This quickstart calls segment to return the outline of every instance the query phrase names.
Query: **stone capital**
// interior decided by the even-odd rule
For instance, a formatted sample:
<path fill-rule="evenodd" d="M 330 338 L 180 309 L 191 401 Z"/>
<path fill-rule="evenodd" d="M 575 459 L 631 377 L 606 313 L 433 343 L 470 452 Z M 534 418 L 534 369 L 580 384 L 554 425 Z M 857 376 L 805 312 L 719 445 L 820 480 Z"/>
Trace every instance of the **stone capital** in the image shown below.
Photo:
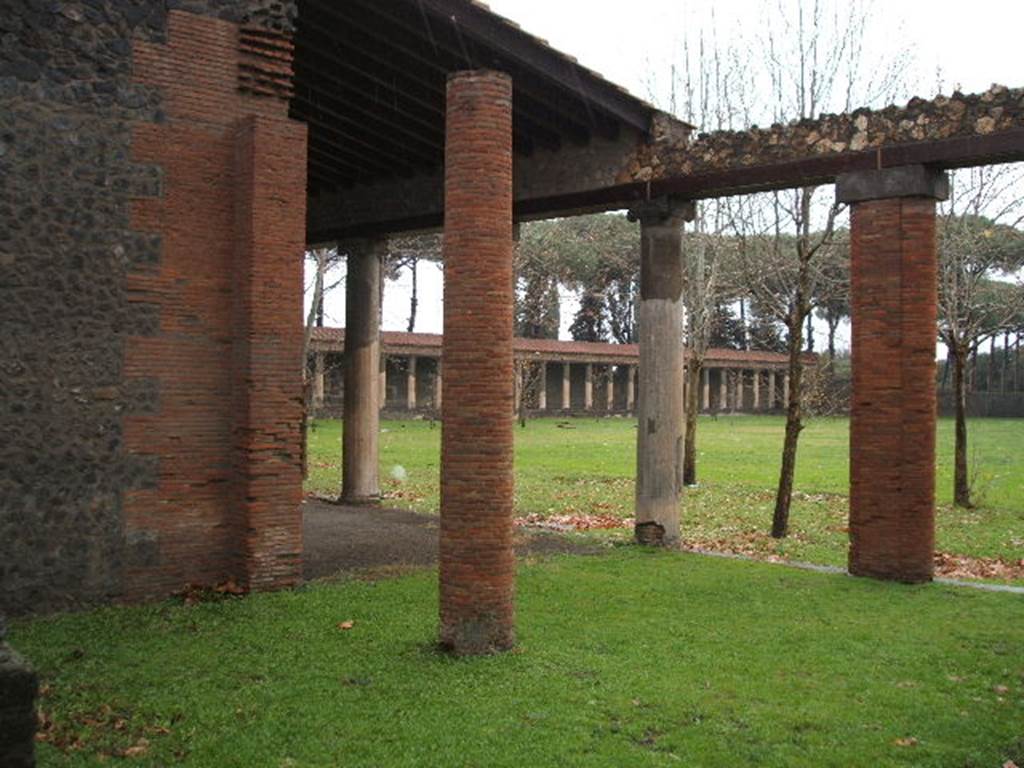
<path fill-rule="evenodd" d="M 914 197 L 944 200 L 948 198 L 949 190 L 948 176 L 944 171 L 921 165 L 909 165 L 875 170 L 856 171 L 840 175 L 836 182 L 836 202 L 849 204 L 884 199 Z"/>
<path fill-rule="evenodd" d="M 632 222 L 640 222 L 642 226 L 660 226 L 664 225 L 681 226 L 683 222 L 690 222 L 694 220 L 696 213 L 694 201 L 680 199 L 666 196 L 636 203 L 628 211 L 628 219 Z"/>

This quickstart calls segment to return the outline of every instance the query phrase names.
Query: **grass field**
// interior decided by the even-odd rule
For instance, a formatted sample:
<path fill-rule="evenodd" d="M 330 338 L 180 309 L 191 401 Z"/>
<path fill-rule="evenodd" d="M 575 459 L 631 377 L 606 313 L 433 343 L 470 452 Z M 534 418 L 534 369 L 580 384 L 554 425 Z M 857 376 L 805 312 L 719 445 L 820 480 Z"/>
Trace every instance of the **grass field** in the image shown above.
<path fill-rule="evenodd" d="M 694 545 L 756 555 L 838 565 L 845 564 L 847 547 L 848 419 L 811 419 L 800 440 L 790 538 L 779 542 L 768 537 L 783 428 L 782 417 L 740 415 L 701 420 L 699 431 L 699 488 L 688 489 L 682 503 L 683 536 Z M 632 514 L 635 449 L 635 421 L 615 419 L 533 420 L 516 432 L 517 514 Z M 937 549 L 957 556 L 1018 560 L 1024 556 L 1024 420 L 981 419 L 970 422 L 971 457 L 978 505 L 973 511 L 952 508 L 952 421 L 939 421 Z M 426 512 L 437 512 L 440 427 L 427 421 L 386 421 L 381 442 L 382 478 L 390 505 Z M 320 421 L 311 429 L 309 491 L 336 495 L 339 485 L 341 425 L 335 421 Z"/>
<path fill-rule="evenodd" d="M 308 766 L 738 766 L 889 766 L 998 768 L 1010 760 L 1024 765 L 1024 601 L 1018 596 L 939 586 L 910 587 L 693 555 L 620 547 L 603 556 L 565 557 L 520 567 L 518 596 L 519 650 L 498 657 L 458 660 L 436 653 L 436 574 L 429 572 L 378 582 L 317 583 L 295 591 L 203 604 L 115 608 L 14 624 L 12 641 L 35 661 L 44 676 L 46 696 L 40 701 L 47 725 L 40 748 L 40 766 L 113 764 L 269 768 Z"/>

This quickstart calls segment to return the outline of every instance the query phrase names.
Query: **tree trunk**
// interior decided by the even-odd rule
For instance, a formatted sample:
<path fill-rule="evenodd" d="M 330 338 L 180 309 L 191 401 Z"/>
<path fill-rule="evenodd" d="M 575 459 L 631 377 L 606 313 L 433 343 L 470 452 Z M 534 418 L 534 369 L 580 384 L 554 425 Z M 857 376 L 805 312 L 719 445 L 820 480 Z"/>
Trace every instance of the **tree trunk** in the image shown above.
<path fill-rule="evenodd" d="M 954 500 L 956 505 L 963 507 L 971 507 L 967 460 L 966 394 L 966 379 L 965 370 L 968 353 L 967 346 L 958 348 L 954 345 L 949 348 L 953 358 L 955 410 L 955 455 L 954 478 Z"/>
<path fill-rule="evenodd" d="M 835 345 L 835 339 L 840 320 L 838 317 L 834 318 L 830 317 L 827 319 L 828 331 L 828 357 L 830 363 L 834 363 L 836 354 Z"/>
<path fill-rule="evenodd" d="M 782 459 L 771 533 L 773 538 L 783 538 L 787 536 L 789 517 L 799 435 L 803 428 L 801 416 L 803 360 L 801 355 L 803 343 L 801 318 L 797 316 L 790 319 L 788 337 L 789 397 L 786 407 L 786 423 Z"/>
<path fill-rule="evenodd" d="M 996 375 L 995 371 L 996 363 L 996 334 L 993 334 L 990 340 L 990 353 L 988 368 L 988 379 L 986 383 L 986 391 L 990 396 L 995 390 L 995 383 Z"/>
<path fill-rule="evenodd" d="M 692 486 L 697 484 L 697 419 L 700 405 L 701 385 L 701 376 L 703 368 L 703 361 L 691 358 L 688 372 L 687 400 L 685 414 L 685 439 L 683 465 L 683 486 Z"/>
<path fill-rule="evenodd" d="M 414 332 L 418 305 L 418 280 L 417 275 L 418 259 L 413 258 L 410 263 L 410 267 L 412 274 L 412 281 L 410 301 L 410 313 L 407 328 L 408 333 Z"/>
<path fill-rule="evenodd" d="M 1008 330 L 1004 332 L 1002 355 L 1001 362 L 1000 385 L 999 389 L 1001 393 L 1005 393 L 1007 389 L 1008 368 L 1010 344 L 1010 334 Z"/>

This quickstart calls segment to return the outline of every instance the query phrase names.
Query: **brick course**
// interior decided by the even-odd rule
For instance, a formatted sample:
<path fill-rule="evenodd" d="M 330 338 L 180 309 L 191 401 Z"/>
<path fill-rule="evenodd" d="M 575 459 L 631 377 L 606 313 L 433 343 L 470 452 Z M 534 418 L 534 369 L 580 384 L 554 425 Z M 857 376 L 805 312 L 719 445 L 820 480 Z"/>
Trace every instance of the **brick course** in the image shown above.
<path fill-rule="evenodd" d="M 512 543 L 513 484 L 513 429 L 512 84 L 507 75 L 486 71 L 461 72 L 449 77 L 447 99 L 444 334 L 442 359 L 443 369 L 440 572 L 440 643 L 457 653 L 480 653 L 514 646 L 514 557 Z"/>
<path fill-rule="evenodd" d="M 934 199 L 900 198 L 863 202 L 853 205 L 851 226 L 852 358 L 850 537 L 849 570 L 854 574 L 911 582 L 929 581 L 933 575 L 936 395 L 935 390 L 935 331 L 937 319 L 937 264 Z"/>

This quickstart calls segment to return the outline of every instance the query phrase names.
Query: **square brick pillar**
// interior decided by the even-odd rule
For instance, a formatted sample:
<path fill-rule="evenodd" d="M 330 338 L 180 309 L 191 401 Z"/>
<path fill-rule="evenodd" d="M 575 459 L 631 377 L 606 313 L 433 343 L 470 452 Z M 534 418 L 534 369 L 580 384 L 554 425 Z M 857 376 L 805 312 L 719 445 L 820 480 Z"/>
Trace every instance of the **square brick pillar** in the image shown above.
<path fill-rule="evenodd" d="M 936 395 L 937 259 L 935 201 L 948 195 L 946 175 L 917 165 L 840 176 L 836 191 L 837 201 L 851 204 L 852 393 L 850 444 L 851 465 L 849 570 L 852 574 L 908 582 L 930 581 L 933 575 Z"/>
<path fill-rule="evenodd" d="M 440 569 L 440 643 L 457 654 L 477 654 L 509 649 L 514 645 L 513 458 L 513 373 L 512 80 L 505 74 L 491 71 L 463 71 L 448 78 L 445 177 L 443 366 L 445 371 L 442 421 Z"/>
<path fill-rule="evenodd" d="M 682 477 L 685 419 L 683 324 L 683 266 L 682 237 L 684 221 L 693 221 L 693 203 L 663 198 L 649 201 L 630 210 L 629 218 L 641 224 L 640 300 L 638 309 L 639 379 L 635 516 L 635 537 L 640 544 L 671 545 L 678 541 L 680 534 L 679 508 Z"/>
<path fill-rule="evenodd" d="M 236 186 L 234 275 L 236 280 L 232 377 L 236 462 L 234 476 L 235 506 L 241 540 L 242 577 L 250 590 L 290 586 L 301 582 L 302 522 L 300 507 L 302 492 L 301 433 L 303 426 L 303 330 L 297 318 L 301 317 L 305 236 L 305 191 L 306 126 L 281 118 L 249 117 L 241 121 L 235 136 L 235 162 Z"/>

